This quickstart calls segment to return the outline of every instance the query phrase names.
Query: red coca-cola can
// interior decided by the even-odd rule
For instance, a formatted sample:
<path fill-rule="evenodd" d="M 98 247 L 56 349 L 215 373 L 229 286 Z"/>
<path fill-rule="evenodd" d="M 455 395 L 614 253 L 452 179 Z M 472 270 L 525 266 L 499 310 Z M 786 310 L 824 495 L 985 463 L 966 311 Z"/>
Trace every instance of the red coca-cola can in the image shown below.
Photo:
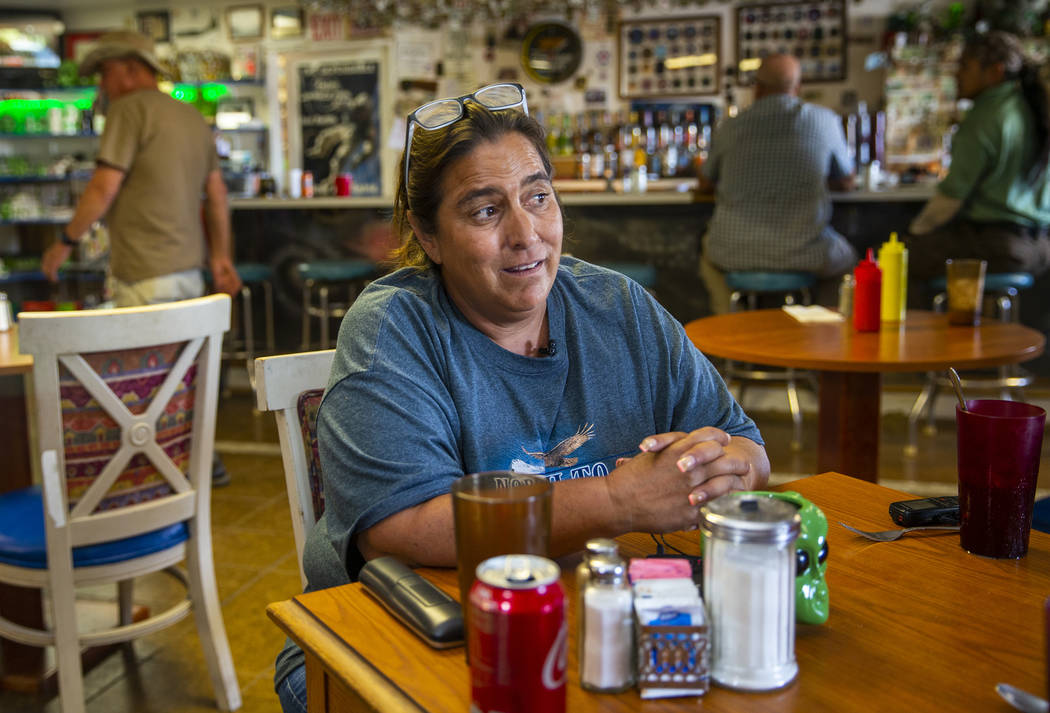
<path fill-rule="evenodd" d="M 477 567 L 477 578 L 470 591 L 469 604 L 469 642 L 472 696 L 471 713 L 564 713 L 566 706 L 567 634 L 565 594 L 560 582 L 559 566 L 549 559 L 532 555 L 503 555 L 485 560 Z"/>
<path fill-rule="evenodd" d="M 301 197 L 306 198 L 310 198 L 314 197 L 314 179 L 311 171 L 303 171 L 301 178 Z"/>

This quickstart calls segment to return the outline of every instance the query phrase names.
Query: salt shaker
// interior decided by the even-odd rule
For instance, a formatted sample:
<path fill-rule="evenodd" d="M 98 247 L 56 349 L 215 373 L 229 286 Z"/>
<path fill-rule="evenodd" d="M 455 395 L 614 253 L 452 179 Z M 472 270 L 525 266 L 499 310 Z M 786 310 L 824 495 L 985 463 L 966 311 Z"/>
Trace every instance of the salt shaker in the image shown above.
<path fill-rule="evenodd" d="M 577 570 L 579 588 L 577 617 L 579 622 L 579 674 L 581 686 L 588 691 L 613 693 L 624 691 L 635 682 L 632 593 L 626 577 L 626 562 L 619 556 L 615 542 L 601 538 L 587 542 L 588 555 Z"/>
<path fill-rule="evenodd" d="M 712 678 L 722 686 L 746 690 L 771 690 L 784 686 L 795 678 L 799 671 L 794 652 L 795 626 L 795 542 L 802 522 L 796 508 L 788 502 L 746 493 L 732 493 L 708 503 L 700 510 L 704 549 L 704 594 L 710 617 L 712 633 Z"/>
<path fill-rule="evenodd" d="M 13 321 L 12 307 L 6 292 L 0 292 L 0 333 L 11 329 Z"/>

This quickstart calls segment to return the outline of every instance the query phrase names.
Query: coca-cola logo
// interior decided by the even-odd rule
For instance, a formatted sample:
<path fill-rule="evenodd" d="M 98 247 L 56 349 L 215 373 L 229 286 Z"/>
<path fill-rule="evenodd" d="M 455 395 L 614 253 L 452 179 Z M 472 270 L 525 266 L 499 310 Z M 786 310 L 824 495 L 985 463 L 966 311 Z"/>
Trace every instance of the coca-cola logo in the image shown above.
<path fill-rule="evenodd" d="M 565 685 L 567 669 L 567 623 L 563 621 L 558 634 L 552 643 L 552 645 L 545 658 L 542 670 L 542 685 L 549 690 L 555 690 Z"/>

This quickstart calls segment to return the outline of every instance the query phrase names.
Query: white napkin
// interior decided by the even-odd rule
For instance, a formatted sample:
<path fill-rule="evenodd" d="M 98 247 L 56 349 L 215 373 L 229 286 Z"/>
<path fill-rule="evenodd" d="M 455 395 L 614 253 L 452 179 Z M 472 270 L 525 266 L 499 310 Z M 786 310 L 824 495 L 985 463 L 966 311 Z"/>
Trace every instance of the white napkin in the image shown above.
<path fill-rule="evenodd" d="M 819 305 L 785 305 L 781 308 L 796 320 L 803 323 L 832 323 L 844 321 L 844 317 L 841 313 L 831 310 Z"/>

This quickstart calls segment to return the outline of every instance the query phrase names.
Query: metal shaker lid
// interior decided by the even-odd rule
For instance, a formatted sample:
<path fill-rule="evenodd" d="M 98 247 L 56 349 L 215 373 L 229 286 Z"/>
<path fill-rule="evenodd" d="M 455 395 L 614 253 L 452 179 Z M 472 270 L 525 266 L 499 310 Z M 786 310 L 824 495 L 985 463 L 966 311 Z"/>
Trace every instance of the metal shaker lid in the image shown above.
<path fill-rule="evenodd" d="M 600 554 L 614 554 L 618 553 L 618 543 L 614 540 L 610 538 L 602 538 L 600 537 L 587 540 L 585 548 L 588 558 Z"/>
<path fill-rule="evenodd" d="M 746 543 L 784 545 L 795 540 L 801 528 L 801 519 L 797 508 L 791 503 L 775 498 L 748 493 L 734 492 L 713 500 L 701 508 L 701 530 L 707 536 L 736 543 Z"/>
<path fill-rule="evenodd" d="M 623 582 L 626 574 L 624 560 L 616 554 L 596 554 L 590 556 L 586 562 L 593 581 L 604 584 L 619 584 Z"/>

